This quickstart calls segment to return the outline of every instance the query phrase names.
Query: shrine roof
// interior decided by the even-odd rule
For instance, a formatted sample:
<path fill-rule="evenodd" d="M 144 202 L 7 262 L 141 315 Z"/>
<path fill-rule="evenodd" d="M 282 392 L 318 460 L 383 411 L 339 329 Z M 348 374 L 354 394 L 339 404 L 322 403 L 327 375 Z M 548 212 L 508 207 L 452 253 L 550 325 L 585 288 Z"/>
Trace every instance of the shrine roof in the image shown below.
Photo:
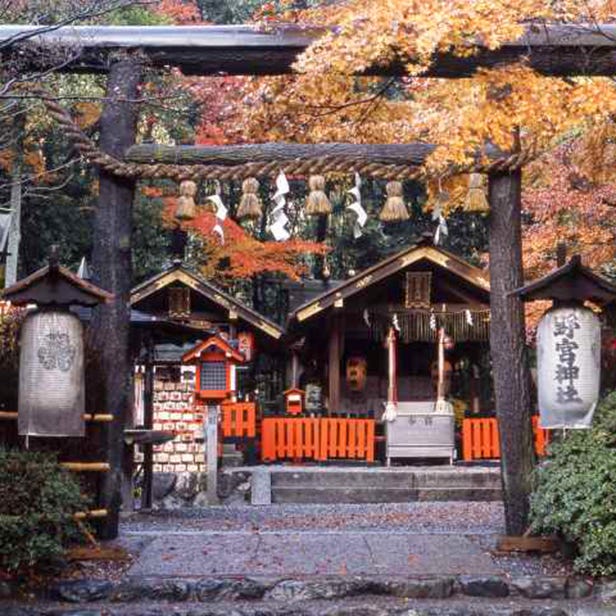
<path fill-rule="evenodd" d="M 185 267 L 180 263 L 174 263 L 171 267 L 158 274 L 133 288 L 130 297 L 130 306 L 137 306 L 141 301 L 168 286 L 178 282 L 183 284 L 204 297 L 216 305 L 232 313 L 272 339 L 278 340 L 283 336 L 284 330 L 277 324 L 253 309 Z"/>
<path fill-rule="evenodd" d="M 40 305 L 49 305 L 53 304 L 68 305 L 94 306 L 100 303 L 110 302 L 114 296 L 110 293 L 76 275 L 68 269 L 59 265 L 54 261 L 50 261 L 50 263 L 7 288 L 0 294 L 2 298 L 18 305 L 33 303 Z"/>
<path fill-rule="evenodd" d="M 182 356 L 182 363 L 187 363 L 198 360 L 201 353 L 208 350 L 212 347 L 215 347 L 224 353 L 228 357 L 239 363 L 244 363 L 246 360 L 243 354 L 233 347 L 225 340 L 217 335 L 215 335 L 199 343 Z"/>
<path fill-rule="evenodd" d="M 338 301 L 347 299 L 359 293 L 418 262 L 425 261 L 444 269 L 469 284 L 488 304 L 489 300 L 490 285 L 487 273 L 481 269 L 470 264 L 460 257 L 441 248 L 433 245 L 431 240 L 423 236 L 418 242 L 366 269 L 338 285 L 329 288 L 324 292 L 294 309 L 290 314 L 289 321 L 303 322 L 331 307 Z"/>
<path fill-rule="evenodd" d="M 525 301 L 543 300 L 548 299 L 562 301 L 580 301 L 589 300 L 601 305 L 609 303 L 616 300 L 616 286 L 607 279 L 597 274 L 582 264 L 580 255 L 574 255 L 567 263 L 544 276 L 512 292 L 512 295 L 518 295 Z"/>

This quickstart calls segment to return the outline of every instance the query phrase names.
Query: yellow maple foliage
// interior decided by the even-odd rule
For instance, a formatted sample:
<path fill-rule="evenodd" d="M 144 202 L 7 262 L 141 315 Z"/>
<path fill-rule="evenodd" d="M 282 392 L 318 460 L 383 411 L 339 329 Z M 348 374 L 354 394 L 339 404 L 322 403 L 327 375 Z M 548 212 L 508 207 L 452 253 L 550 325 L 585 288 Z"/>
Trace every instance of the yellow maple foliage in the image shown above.
<path fill-rule="evenodd" d="M 543 77 L 523 62 L 479 70 L 470 78 L 448 80 L 422 77 L 438 52 L 464 56 L 475 53 L 478 44 L 491 49 L 520 37 L 528 24 L 585 22 L 592 31 L 598 22 L 614 22 L 616 3 L 612 0 L 516 0 L 349 0 L 293 14 L 294 19 L 306 24 L 324 21 L 337 26 L 309 47 L 296 62 L 297 75 L 255 80 L 249 100 L 247 138 L 308 142 L 347 141 L 361 143 L 405 143 L 424 140 L 437 146 L 425 165 L 428 176 L 443 178 L 455 171 L 486 160 L 488 147 L 508 152 L 515 148 L 541 153 L 568 139 L 610 122 L 616 111 L 616 88 L 611 78 L 569 78 Z M 394 64 L 402 65 L 407 76 L 397 79 L 355 76 L 374 66 Z M 593 147 L 597 148 L 601 133 L 597 132 Z"/>

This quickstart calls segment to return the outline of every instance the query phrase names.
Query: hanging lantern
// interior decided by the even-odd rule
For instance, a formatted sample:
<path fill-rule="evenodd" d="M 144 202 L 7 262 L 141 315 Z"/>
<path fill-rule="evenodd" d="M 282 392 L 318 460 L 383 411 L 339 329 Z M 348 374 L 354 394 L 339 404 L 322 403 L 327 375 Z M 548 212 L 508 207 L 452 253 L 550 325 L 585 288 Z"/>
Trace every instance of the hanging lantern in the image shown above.
<path fill-rule="evenodd" d="M 486 196 L 485 179 L 483 175 L 479 173 L 469 173 L 468 190 L 464 203 L 465 210 L 469 212 L 480 212 L 484 213 L 489 211 L 489 203 Z"/>
<path fill-rule="evenodd" d="M 323 216 L 330 214 L 332 210 L 332 207 L 329 199 L 324 191 L 325 187 L 325 178 L 321 175 L 313 175 L 309 177 L 309 186 L 310 192 L 307 199 L 306 206 L 306 212 L 308 215 Z"/>
<path fill-rule="evenodd" d="M 20 353 L 18 407 L 18 430 L 20 435 L 46 437 L 83 437 L 85 433 L 84 416 L 85 389 L 84 382 L 84 352 L 83 329 L 79 320 L 68 308 L 73 305 L 93 307 L 102 302 L 112 301 L 112 295 L 85 281 L 58 264 L 57 247 L 52 247 L 49 264 L 6 289 L 2 296 L 16 306 L 37 305 L 37 310 L 29 314 L 23 324 L 20 336 Z"/>
<path fill-rule="evenodd" d="M 541 428 L 586 428 L 590 426 L 599 395 L 601 358 L 601 331 L 599 319 L 592 311 L 582 306 L 552 308 L 544 315 L 539 323 L 537 335 L 537 370 L 540 422 Z"/>
<path fill-rule="evenodd" d="M 83 437 L 85 433 L 84 414 L 85 409 L 84 360 L 83 330 L 79 319 L 71 313 L 58 310 L 42 310 L 29 315 L 22 326 L 20 341 L 19 404 L 18 425 L 19 435 Z"/>
<path fill-rule="evenodd" d="M 237 212 L 238 219 L 259 219 L 262 214 L 262 206 L 261 201 L 258 195 L 259 183 L 256 178 L 251 177 L 246 179 L 242 182 L 242 194 Z"/>
<path fill-rule="evenodd" d="M 195 218 L 195 214 L 196 206 L 194 198 L 197 192 L 197 186 L 195 182 L 190 180 L 183 180 L 180 184 L 179 190 L 180 194 L 177 205 L 175 216 L 178 220 L 191 220 Z"/>

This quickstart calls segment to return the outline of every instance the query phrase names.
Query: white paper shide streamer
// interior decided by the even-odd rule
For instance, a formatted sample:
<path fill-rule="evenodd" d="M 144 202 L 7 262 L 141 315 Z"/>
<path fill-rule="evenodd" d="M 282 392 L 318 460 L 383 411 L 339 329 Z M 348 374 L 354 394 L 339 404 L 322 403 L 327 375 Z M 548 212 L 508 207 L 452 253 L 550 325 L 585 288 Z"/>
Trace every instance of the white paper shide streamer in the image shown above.
<path fill-rule="evenodd" d="M 432 214 L 432 221 L 438 221 L 438 225 L 434 237 L 434 244 L 438 245 L 444 237 L 448 236 L 449 232 L 446 220 L 442 213 L 442 209 L 439 203 L 434 208 Z"/>
<path fill-rule="evenodd" d="M 354 238 L 357 239 L 362 236 L 363 232 L 362 230 L 366 223 L 368 217 L 367 213 L 361 204 L 361 179 L 359 174 L 355 173 L 355 186 L 346 192 L 350 194 L 355 198 L 355 201 L 348 206 L 347 209 L 353 211 L 357 216 L 354 224 L 353 231 Z"/>
<path fill-rule="evenodd" d="M 290 234 L 286 227 L 289 220 L 284 210 L 286 202 L 285 195 L 289 193 L 289 183 L 283 171 L 281 171 L 276 179 L 276 192 L 272 198 L 275 204 L 275 206 L 271 213 L 271 222 L 267 230 L 274 236 L 276 241 L 284 241 L 290 239 Z"/>
<path fill-rule="evenodd" d="M 215 213 L 217 221 L 213 228 L 213 232 L 219 235 L 221 239 L 221 243 L 225 244 L 224 243 L 224 231 L 222 226 L 222 222 L 227 218 L 228 210 L 222 201 L 221 196 L 217 193 L 207 197 L 206 200 L 213 202 L 216 208 L 216 213 Z"/>

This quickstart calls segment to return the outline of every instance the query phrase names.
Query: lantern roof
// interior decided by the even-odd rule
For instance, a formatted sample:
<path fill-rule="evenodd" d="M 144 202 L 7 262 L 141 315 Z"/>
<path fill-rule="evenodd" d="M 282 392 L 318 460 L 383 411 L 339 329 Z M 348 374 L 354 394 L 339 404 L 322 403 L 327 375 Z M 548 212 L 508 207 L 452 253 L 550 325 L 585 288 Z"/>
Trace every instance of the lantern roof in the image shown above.
<path fill-rule="evenodd" d="M 68 306 L 72 305 L 91 306 L 110 302 L 114 295 L 83 279 L 58 263 L 57 250 L 52 249 L 48 265 L 38 270 L 7 288 L 1 294 L 3 299 L 10 301 L 16 305 L 22 305 L 34 303 L 40 306 L 51 305 L 59 305 Z"/>
<path fill-rule="evenodd" d="M 512 295 L 519 295 L 523 301 L 529 301 L 549 299 L 561 302 L 583 301 L 588 300 L 601 305 L 608 303 L 616 299 L 616 286 L 607 279 L 595 273 L 590 268 L 583 266 L 580 255 L 574 255 L 566 264 L 555 269 L 546 275 L 512 292 Z"/>
<path fill-rule="evenodd" d="M 245 359 L 244 355 L 234 348 L 228 342 L 218 335 L 214 335 L 198 344 L 182 356 L 182 363 L 189 363 L 197 361 L 202 353 L 214 348 L 223 352 L 227 358 L 231 359 L 238 363 L 244 363 Z"/>

